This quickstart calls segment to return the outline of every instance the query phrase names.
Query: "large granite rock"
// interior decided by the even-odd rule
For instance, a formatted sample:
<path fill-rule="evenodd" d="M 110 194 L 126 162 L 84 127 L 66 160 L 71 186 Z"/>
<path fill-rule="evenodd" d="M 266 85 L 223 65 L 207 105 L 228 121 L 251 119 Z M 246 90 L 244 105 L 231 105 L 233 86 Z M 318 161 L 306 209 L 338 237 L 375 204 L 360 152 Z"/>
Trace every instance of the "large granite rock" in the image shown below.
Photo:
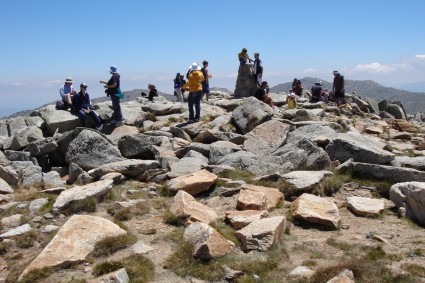
<path fill-rule="evenodd" d="M 62 211 L 67 208 L 70 204 L 87 199 L 89 197 L 94 197 L 99 198 L 104 195 L 112 189 L 113 180 L 104 180 L 100 181 L 81 186 L 76 186 L 72 188 L 66 190 L 60 193 L 60 194 L 53 205 L 53 211 L 58 212 Z"/>
<path fill-rule="evenodd" d="M 254 221 L 257 220 L 264 218 L 268 216 L 268 211 L 266 210 L 244 210 L 242 211 L 227 211 L 225 214 L 227 219 L 232 227 L 238 230 L 245 227 Z"/>
<path fill-rule="evenodd" d="M 31 126 L 19 130 L 16 132 L 12 141 L 11 148 L 13 150 L 20 150 L 28 146 L 29 143 L 39 140 L 44 139 L 43 134 L 41 129 L 35 126 Z"/>
<path fill-rule="evenodd" d="M 1 178 L 0 179 L 0 194 L 6 194 L 13 193 L 14 191 L 10 185 L 5 181 Z"/>
<path fill-rule="evenodd" d="M 237 208 L 244 210 L 268 210 L 277 206 L 283 199 L 284 195 L 278 189 L 274 188 L 267 187 L 254 185 L 250 184 L 244 184 L 239 188 L 241 189 L 238 197 L 237 204 Z"/>
<path fill-rule="evenodd" d="M 18 187 L 25 189 L 34 188 L 39 188 L 39 189 L 43 188 L 43 183 L 42 168 L 38 166 L 36 166 L 31 163 L 27 166 L 23 168 L 18 171 L 19 176 Z"/>
<path fill-rule="evenodd" d="M 235 248 L 235 244 L 228 240 L 218 233 L 215 229 L 208 225 L 204 223 L 199 222 L 195 222 L 186 227 L 184 234 L 184 240 L 188 243 L 193 246 L 193 256 L 197 258 L 206 260 L 223 256 L 231 252 Z"/>
<path fill-rule="evenodd" d="M 325 177 L 333 175 L 333 172 L 327 171 L 322 170 L 320 171 L 293 171 L 289 173 L 282 175 L 282 176 L 288 183 L 292 185 L 294 190 L 298 192 L 304 192 L 313 190 Z"/>
<path fill-rule="evenodd" d="M 273 244 L 281 238 L 285 229 L 286 223 L 286 219 L 281 216 L 274 216 L 276 217 L 266 218 L 254 221 L 247 226 L 236 232 L 236 235 L 239 239 L 241 241 L 242 249 L 246 251 L 253 250 L 263 251 L 267 251 Z"/>
<path fill-rule="evenodd" d="M 201 192 L 209 190 L 216 182 L 218 178 L 215 174 L 211 173 L 204 169 L 194 173 L 178 177 L 168 181 L 167 186 L 170 190 L 174 191 L 178 191 L 182 190 L 192 195 L 195 195 Z"/>
<path fill-rule="evenodd" d="M 149 103 L 142 106 L 141 109 L 146 112 L 149 112 L 156 116 L 161 116 L 173 114 L 182 113 L 186 110 L 184 105 L 180 103 L 162 102 L 157 102 L 153 103 Z"/>
<path fill-rule="evenodd" d="M 95 244 L 106 238 L 113 237 L 124 236 L 127 232 L 112 222 L 101 217 L 85 215 L 73 215 L 59 230 L 55 236 L 41 252 L 25 269 L 21 275 L 20 280 L 26 274 L 33 270 L 52 267 L 57 267 L 68 264 L 77 263 L 84 261 L 86 257 L 94 248 Z"/>
<path fill-rule="evenodd" d="M 0 234 L 0 240 L 5 239 L 13 237 L 22 235 L 27 233 L 33 230 L 33 228 L 29 225 L 31 224 L 25 224 L 12 229 L 4 233 Z"/>
<path fill-rule="evenodd" d="M 202 156 L 200 157 L 185 157 L 179 160 L 174 162 L 169 162 L 171 163 L 170 167 L 170 171 L 167 175 L 171 178 L 173 178 L 190 174 L 193 172 L 197 172 L 201 170 L 203 166 L 204 165 L 208 164 L 208 159 L 201 154 L 197 152 L 194 153 L 196 153 Z M 190 152 L 188 153 L 193 152 L 195 151 L 189 151 Z"/>
<path fill-rule="evenodd" d="M 38 111 L 39 116 L 45 121 L 48 131 L 51 135 L 55 133 L 57 129 L 60 133 L 72 130 L 80 126 L 81 122 L 77 116 L 72 114 L 68 111 L 60 110 L 56 110 L 54 105 L 48 105 Z"/>
<path fill-rule="evenodd" d="M 369 138 L 365 136 L 346 134 L 339 134 L 338 137 L 334 138 L 329 144 L 326 148 L 326 151 L 332 160 L 338 160 L 342 163 L 351 158 L 356 162 L 360 162 L 376 164 L 387 164 L 391 162 L 395 157 L 392 153 L 384 150 L 380 147 L 376 140 Z"/>
<path fill-rule="evenodd" d="M 170 208 L 170 212 L 176 217 L 180 219 L 187 225 L 197 221 L 202 222 L 208 224 L 218 219 L 217 213 L 212 209 L 207 206 L 202 204 L 198 202 L 189 194 L 181 190 L 175 195 L 173 203 Z"/>
<path fill-rule="evenodd" d="M 355 174 L 364 178 L 375 180 L 385 180 L 396 183 L 401 182 L 417 181 L 418 182 L 425 182 L 425 172 L 409 168 L 389 166 L 385 165 L 372 164 L 366 163 L 352 162 L 348 168 Z"/>
<path fill-rule="evenodd" d="M 317 224 L 328 226 L 334 229 L 338 229 L 341 220 L 337 206 L 330 199 L 322 198 L 318 196 L 313 195 L 304 193 L 293 202 L 291 204 L 291 211 L 294 218 L 306 221 Z"/>
<path fill-rule="evenodd" d="M 118 143 L 118 147 L 122 155 L 127 158 L 152 159 L 154 159 L 154 154 L 152 153 L 151 146 L 161 146 L 171 148 L 171 144 L 169 138 L 165 137 L 157 136 L 150 136 L 142 134 L 135 134 L 133 135 L 128 135 L 124 136 L 120 139 Z"/>
<path fill-rule="evenodd" d="M 398 183 L 393 185 L 390 190 L 390 198 L 398 208 L 405 208 L 407 216 L 412 219 L 418 222 L 425 226 L 425 182 L 404 182 L 402 183 Z"/>
<path fill-rule="evenodd" d="M 407 157 L 409 156 L 396 156 L 393 162 L 394 163 L 397 165 L 400 165 L 404 167 L 407 167 L 422 171 L 425 171 L 425 156 Z"/>
<path fill-rule="evenodd" d="M 337 131 L 329 126 L 320 124 L 316 124 L 312 125 L 307 125 L 300 127 L 293 131 L 289 133 L 287 139 L 286 143 L 296 144 L 303 139 L 308 139 L 314 142 L 319 139 L 321 140 L 325 139 L 327 140 L 331 140 L 337 136 Z"/>
<path fill-rule="evenodd" d="M 80 132 L 69 144 L 65 156 L 67 163 L 73 162 L 77 164 L 86 171 L 108 163 L 116 162 L 125 160 L 116 146 L 115 146 L 100 134 L 97 131 L 86 129 Z"/>
<path fill-rule="evenodd" d="M 241 146 L 240 146 L 228 141 L 219 141 L 212 143 L 210 146 L 209 158 L 209 162 L 212 164 L 216 164 L 220 159 L 230 154 L 241 150 Z"/>
<path fill-rule="evenodd" d="M 6 120 L 8 131 L 8 136 L 9 136 L 13 137 L 18 131 L 27 127 L 27 125 L 24 117 L 16 117 L 14 118 L 8 119 Z"/>
<path fill-rule="evenodd" d="M 155 169 L 160 167 L 159 161 L 149 160 L 124 160 L 122 161 L 114 162 L 105 164 L 98 167 L 89 171 L 88 170 L 89 175 L 95 178 L 99 178 L 109 173 L 120 173 L 126 176 L 136 177 L 151 169 Z"/>
<path fill-rule="evenodd" d="M 245 141 L 243 145 L 244 149 L 255 154 L 259 156 L 264 156 L 269 154 L 274 151 L 281 146 L 282 146 L 286 139 L 290 129 L 289 125 L 276 120 L 272 120 L 263 123 L 259 125 L 247 134 L 245 136 Z"/>
<path fill-rule="evenodd" d="M 255 127 L 271 118 L 273 114 L 273 110 L 271 107 L 255 98 L 256 97 L 249 97 L 238 107 L 232 112 L 232 118 L 235 123 L 243 134 L 247 133 L 254 129 Z"/>

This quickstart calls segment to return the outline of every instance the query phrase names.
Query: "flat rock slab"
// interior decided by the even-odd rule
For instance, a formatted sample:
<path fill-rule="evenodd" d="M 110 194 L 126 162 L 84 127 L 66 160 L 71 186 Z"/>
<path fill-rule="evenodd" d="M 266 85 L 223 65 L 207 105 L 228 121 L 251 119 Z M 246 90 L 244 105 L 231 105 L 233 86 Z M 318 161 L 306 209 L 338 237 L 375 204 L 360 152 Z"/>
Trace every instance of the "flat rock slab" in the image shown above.
<path fill-rule="evenodd" d="M 85 215 L 73 215 L 59 230 L 55 236 L 45 248 L 41 252 L 26 268 L 21 275 L 20 278 L 29 272 L 36 269 L 41 269 L 47 267 L 57 267 L 65 264 L 76 263 L 84 261 L 87 255 L 92 252 L 96 243 L 106 238 L 111 237 L 125 236 L 128 233 L 112 222 L 101 217 Z"/>
<path fill-rule="evenodd" d="M 0 193 L 2 194 L 6 194 L 13 193 L 14 191 L 10 185 L 5 181 L 1 178 L 0 179 Z"/>
<path fill-rule="evenodd" d="M 306 221 L 317 224 L 328 226 L 332 228 L 337 229 L 341 220 L 337 206 L 331 200 L 314 195 L 304 193 L 293 202 L 291 204 L 291 211 L 294 218 Z"/>
<path fill-rule="evenodd" d="M 178 177 L 168 181 L 167 184 L 168 188 L 173 191 L 178 191 L 182 190 L 192 195 L 195 195 L 201 192 L 209 190 L 216 182 L 218 178 L 218 176 L 204 169 L 197 172 L 190 174 Z"/>
<path fill-rule="evenodd" d="M 8 231 L 0 235 L 0 239 L 3 239 L 12 237 L 22 235 L 33 230 L 29 224 L 24 224 Z"/>
<path fill-rule="evenodd" d="M 113 180 L 105 180 L 92 183 L 82 186 L 76 186 L 70 189 L 64 191 L 60 193 L 60 194 L 53 205 L 53 211 L 61 211 L 66 208 L 71 202 L 80 201 L 85 199 L 89 197 L 95 197 L 97 198 L 104 195 L 112 189 Z"/>
<path fill-rule="evenodd" d="M 266 218 L 254 221 L 247 226 L 236 232 L 236 236 L 240 239 L 242 245 L 242 249 L 246 251 L 253 250 L 266 251 L 282 236 L 285 229 L 286 223 L 286 219 L 281 216 L 274 216 L 276 217 Z"/>
<path fill-rule="evenodd" d="M 352 172 L 366 178 L 374 180 L 383 180 L 390 181 L 394 183 L 408 182 L 412 181 L 419 182 L 425 182 L 425 172 L 410 168 L 399 167 L 384 165 L 373 164 L 356 162 L 352 162 L 350 168 Z"/>
<path fill-rule="evenodd" d="M 233 228 L 237 229 L 241 229 L 245 227 L 254 221 L 264 218 L 269 215 L 267 210 L 244 210 L 242 211 L 229 211 L 225 212 L 226 218 L 230 223 Z"/>
<path fill-rule="evenodd" d="M 377 216 L 384 210 L 385 206 L 385 201 L 382 199 L 377 199 L 361 197 L 353 196 L 347 198 L 348 208 L 352 211 L 357 215 L 362 216 Z"/>
<path fill-rule="evenodd" d="M 96 168 L 89 171 L 89 175 L 95 178 L 100 178 L 104 175 L 111 173 L 120 173 L 125 176 L 134 177 L 138 177 L 136 176 L 141 175 L 147 170 L 159 168 L 160 166 L 159 162 L 154 160 L 125 160 L 123 161 L 114 162 L 102 165 Z"/>
<path fill-rule="evenodd" d="M 294 189 L 299 192 L 312 190 L 317 185 L 322 181 L 324 177 L 333 175 L 333 173 L 329 171 L 294 171 L 281 176 L 289 183 L 294 186 Z"/>
<path fill-rule="evenodd" d="M 244 210 L 250 209 L 257 210 L 267 210 L 276 207 L 283 199 L 284 195 L 278 189 L 274 188 L 260 186 L 248 184 L 243 184 L 240 189 L 241 189 L 240 193 L 238 197 L 237 208 Z"/>
<path fill-rule="evenodd" d="M 377 216 L 384 210 L 385 206 L 385 201 L 382 199 L 375 199 L 363 197 L 353 196 L 347 198 L 348 208 L 352 211 L 357 215 L 362 216 Z"/>
<path fill-rule="evenodd" d="M 174 201 L 170 209 L 171 213 L 178 218 L 183 220 L 186 225 L 199 221 L 208 224 L 218 219 L 217 213 L 212 209 L 207 206 L 202 204 L 198 202 L 189 194 L 180 189 L 174 198 Z"/>
<path fill-rule="evenodd" d="M 193 256 L 200 259 L 210 259 L 220 257 L 225 255 L 231 252 L 235 248 L 235 244 L 228 240 L 218 233 L 215 229 L 208 225 L 200 222 L 196 222 L 191 224 L 185 229 L 184 236 L 184 240 L 193 246 Z"/>

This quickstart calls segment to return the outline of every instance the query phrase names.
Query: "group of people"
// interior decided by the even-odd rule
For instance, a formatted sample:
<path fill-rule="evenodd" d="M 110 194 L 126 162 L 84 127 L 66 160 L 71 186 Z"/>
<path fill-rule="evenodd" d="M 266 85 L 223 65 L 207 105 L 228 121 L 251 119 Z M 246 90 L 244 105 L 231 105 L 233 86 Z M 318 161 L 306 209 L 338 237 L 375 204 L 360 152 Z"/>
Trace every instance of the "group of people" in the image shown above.
<path fill-rule="evenodd" d="M 87 90 L 88 86 L 86 83 L 81 83 L 79 93 L 74 89 L 72 76 L 65 79 L 64 85 L 60 88 L 59 93 L 62 99 L 63 109 L 69 109 L 77 114 L 81 122 L 82 126 L 86 127 L 86 116 L 89 115 L 94 119 L 97 129 L 101 130 L 104 125 L 102 120 L 98 114 L 94 110 Z M 117 66 L 111 66 L 108 71 L 111 73 L 111 77 L 108 81 L 100 80 L 99 82 L 104 85 L 105 93 L 111 98 L 114 114 L 114 119 L 112 123 L 117 126 L 122 125 L 124 121 L 120 105 L 120 99 L 125 98 L 120 88 L 120 75 L 117 71 Z"/>
<path fill-rule="evenodd" d="M 188 122 L 191 123 L 199 121 L 201 108 L 200 103 L 203 97 L 208 101 L 210 92 L 209 85 L 209 79 L 213 76 L 209 73 L 208 66 L 208 61 L 204 60 L 202 68 L 198 63 L 194 62 L 189 68 L 186 75 L 186 79 L 181 73 L 177 73 L 174 82 L 174 92 L 177 102 L 184 102 L 183 93 L 189 90 L 188 101 L 189 118 Z M 99 130 L 103 129 L 103 123 L 101 118 L 93 109 L 87 90 L 88 86 L 85 82 L 80 84 L 80 91 L 76 92 L 73 86 L 73 78 L 67 77 L 64 84 L 59 91 L 65 109 L 71 108 L 71 110 L 77 113 L 84 127 L 86 115 L 92 116 Z M 244 65 L 248 64 L 252 75 L 252 79 L 255 80 L 257 87 L 254 96 L 258 99 L 269 105 L 274 111 L 279 111 L 269 94 L 269 86 L 267 82 L 262 80 L 263 70 L 263 64 L 259 57 L 260 53 L 254 53 L 254 60 L 249 57 L 247 49 L 243 48 L 238 54 L 239 63 L 240 61 L 239 74 L 241 72 Z M 118 126 L 123 124 L 124 120 L 120 105 L 120 101 L 124 96 L 120 88 L 120 75 L 117 71 L 117 66 L 110 66 L 109 71 L 112 77 L 107 81 L 100 80 L 100 83 L 104 84 L 106 94 L 111 98 L 114 114 L 114 119 L 112 123 Z M 333 72 L 334 77 L 332 90 L 334 94 L 335 100 L 338 106 L 346 103 L 344 85 L 344 77 L 337 71 Z M 303 87 L 301 81 L 295 78 L 286 101 L 289 109 L 296 108 L 296 96 L 301 97 L 303 93 Z M 322 82 L 318 81 L 311 89 L 310 103 L 322 101 L 326 103 L 329 101 L 329 95 L 327 90 L 322 88 Z M 149 91 L 148 95 L 142 92 L 142 96 L 147 97 L 151 102 L 158 94 L 155 85 L 149 83 L 148 87 Z"/>

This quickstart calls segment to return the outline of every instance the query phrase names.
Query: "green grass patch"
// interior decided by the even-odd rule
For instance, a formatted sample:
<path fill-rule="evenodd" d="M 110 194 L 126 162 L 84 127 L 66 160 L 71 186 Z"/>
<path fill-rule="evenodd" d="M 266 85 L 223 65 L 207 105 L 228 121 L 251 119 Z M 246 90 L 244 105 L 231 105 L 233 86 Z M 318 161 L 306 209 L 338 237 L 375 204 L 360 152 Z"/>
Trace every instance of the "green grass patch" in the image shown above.
<path fill-rule="evenodd" d="M 212 223 L 211 224 L 212 227 L 217 230 L 217 232 L 223 236 L 223 237 L 237 245 L 241 244 L 240 243 L 239 240 L 236 235 L 236 231 L 231 227 L 229 225 L 225 224 L 223 220 L 217 220 Z"/>
<path fill-rule="evenodd" d="M 28 273 L 24 276 L 23 276 L 21 280 L 18 281 L 21 283 L 28 283 L 39 282 L 48 277 L 52 274 L 53 270 L 53 268 L 51 268 L 45 267 L 45 268 L 33 270 Z"/>
<path fill-rule="evenodd" d="M 331 196 L 337 192 L 343 187 L 344 183 L 343 179 L 338 175 L 333 174 L 335 175 L 330 176 L 326 176 L 315 188 L 312 193 L 314 193 L 321 196 Z"/>
<path fill-rule="evenodd" d="M 254 174 L 250 172 L 238 169 L 236 170 L 225 170 L 219 174 L 219 177 L 223 178 L 227 178 L 233 180 L 242 180 L 246 182 L 247 183 L 252 183 L 254 178 L 255 178 L 255 174 Z"/>
<path fill-rule="evenodd" d="M 37 240 L 38 236 L 37 232 L 33 230 L 22 235 L 14 237 L 15 243 L 17 247 L 25 249 L 33 247 L 36 240 Z"/>
<path fill-rule="evenodd" d="M 401 266 L 402 269 L 407 271 L 410 275 L 421 277 L 425 277 L 425 267 L 417 264 L 407 263 L 403 263 Z"/>
<path fill-rule="evenodd" d="M 106 238 L 96 244 L 93 250 L 90 254 L 89 256 L 97 258 L 102 257 L 110 256 L 111 255 L 117 251 L 128 247 L 129 246 L 133 244 L 137 241 L 137 237 L 133 234 L 127 233 L 126 235 L 111 237 Z"/>
<path fill-rule="evenodd" d="M 140 255 L 133 255 L 126 258 L 124 258 L 118 261 L 110 261 L 101 263 L 96 265 L 93 269 L 92 274 L 97 277 L 102 275 L 107 274 L 122 268 L 125 268 L 131 282 L 139 283 L 151 281 L 154 275 L 155 269 L 154 263 L 148 259 Z"/>
<path fill-rule="evenodd" d="M 88 197 L 82 200 L 73 201 L 63 210 L 63 214 L 68 215 L 76 214 L 83 211 L 88 213 L 92 212 L 96 212 L 97 208 L 97 199 L 94 197 Z"/>
<path fill-rule="evenodd" d="M 12 242 L 0 242 L 0 255 L 3 255 L 7 253 L 13 245 Z"/>
<path fill-rule="evenodd" d="M 169 209 L 166 209 L 162 216 L 163 220 L 164 223 L 167 224 L 175 226 L 181 226 L 182 224 L 182 220 L 174 215 Z"/>

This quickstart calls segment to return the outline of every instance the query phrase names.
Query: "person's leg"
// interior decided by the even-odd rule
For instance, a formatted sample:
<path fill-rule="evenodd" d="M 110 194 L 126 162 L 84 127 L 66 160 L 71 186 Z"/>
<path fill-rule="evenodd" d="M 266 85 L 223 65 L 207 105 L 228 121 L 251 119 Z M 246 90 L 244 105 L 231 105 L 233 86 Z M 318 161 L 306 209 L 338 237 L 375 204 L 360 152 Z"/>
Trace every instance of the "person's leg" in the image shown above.
<path fill-rule="evenodd" d="M 82 109 L 80 109 L 77 114 L 81 122 L 82 127 L 86 127 L 85 118 L 86 114 L 85 113 Z"/>
<path fill-rule="evenodd" d="M 200 118 L 201 105 L 200 104 L 202 97 L 202 91 L 198 91 L 200 92 L 196 92 L 195 99 L 195 104 L 196 112 L 195 119 L 199 120 Z"/>
<path fill-rule="evenodd" d="M 183 102 L 183 98 L 181 88 L 177 88 L 175 89 L 176 95 L 176 102 Z"/>
<path fill-rule="evenodd" d="M 117 121 L 121 122 L 123 119 L 120 105 L 120 101 L 118 97 L 117 97 L 113 94 L 109 97 L 111 97 L 114 113 L 114 120 Z"/>
<path fill-rule="evenodd" d="M 188 103 L 189 116 L 189 120 L 193 120 L 194 118 L 194 114 L 193 107 L 195 99 L 196 92 L 189 92 Z"/>
<path fill-rule="evenodd" d="M 95 120 L 95 122 L 97 127 L 101 125 L 102 124 L 101 120 L 99 116 L 95 111 L 91 110 L 90 111 L 88 114 Z"/>
<path fill-rule="evenodd" d="M 273 110 L 274 108 L 275 107 L 273 102 L 271 98 L 272 97 L 270 97 L 267 95 L 265 95 L 264 98 L 264 102 L 269 105 Z"/>

